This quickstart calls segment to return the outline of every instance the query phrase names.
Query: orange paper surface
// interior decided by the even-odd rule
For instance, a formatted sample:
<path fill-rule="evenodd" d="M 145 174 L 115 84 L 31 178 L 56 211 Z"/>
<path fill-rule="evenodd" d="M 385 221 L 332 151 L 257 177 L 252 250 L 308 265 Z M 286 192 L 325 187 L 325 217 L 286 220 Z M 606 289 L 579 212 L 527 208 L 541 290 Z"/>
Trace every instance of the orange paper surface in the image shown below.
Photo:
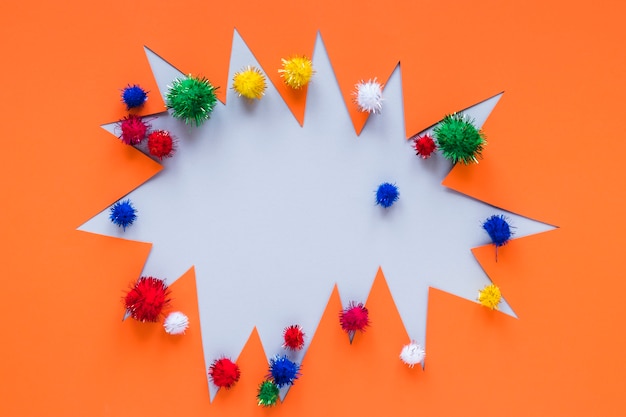
<path fill-rule="evenodd" d="M 1 105 L 3 143 L 1 228 L 3 297 L 0 307 L 5 323 L 0 350 L 1 416 L 110 416 L 343 415 L 351 411 L 366 415 L 414 414 L 428 416 L 625 416 L 626 348 L 623 258 L 626 236 L 623 156 L 626 152 L 622 114 L 626 93 L 625 6 L 622 2 L 456 1 L 376 2 L 372 1 L 260 2 L 153 1 L 89 3 L 72 0 L 60 2 L 4 1 L 0 21 L 3 84 Z M 186 310 L 194 324 L 183 338 L 166 337 L 158 326 L 149 329 L 132 322 L 121 324 L 123 291 L 139 274 L 151 246 L 75 231 L 76 227 L 159 171 L 158 165 L 117 140 L 98 126 L 124 116 L 118 93 L 128 82 L 139 82 L 153 92 L 143 114 L 163 110 L 142 46 L 148 46 L 185 73 L 204 74 L 225 92 L 232 35 L 236 27 L 264 68 L 280 68 L 280 58 L 295 54 L 311 54 L 316 33 L 320 30 L 348 105 L 355 82 L 375 77 L 384 82 L 399 60 L 402 69 L 407 135 L 421 131 L 444 116 L 504 90 L 504 95 L 484 127 L 489 144 L 479 165 L 456 167 L 443 184 L 497 206 L 559 226 L 559 230 L 513 241 L 499 251 L 499 263 L 494 263 L 492 247 L 476 248 L 473 252 L 519 316 L 517 320 L 433 289 L 429 300 L 426 368 L 408 369 L 380 352 L 400 352 L 403 329 L 380 273 L 370 296 L 373 327 L 350 344 L 335 324 L 339 294 L 334 293 L 302 366 L 303 375 L 280 406 L 270 409 L 256 407 L 253 395 L 260 358 L 266 358 L 255 331 L 239 360 L 257 364 L 232 392 L 221 392 L 209 403 L 197 311 Z M 197 306 L 193 269 L 173 285 L 178 303 Z M 280 89 L 299 121 L 303 121 L 305 96 Z M 350 110 L 358 132 L 366 118 Z M 281 86 L 277 72 L 269 78 Z"/>

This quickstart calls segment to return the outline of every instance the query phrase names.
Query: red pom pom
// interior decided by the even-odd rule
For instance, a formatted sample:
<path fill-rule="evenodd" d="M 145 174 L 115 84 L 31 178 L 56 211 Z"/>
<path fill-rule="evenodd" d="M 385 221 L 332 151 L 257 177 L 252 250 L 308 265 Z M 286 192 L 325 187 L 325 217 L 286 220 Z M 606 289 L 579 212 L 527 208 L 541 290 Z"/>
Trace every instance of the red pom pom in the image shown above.
<path fill-rule="evenodd" d="M 304 334 L 300 325 L 291 325 L 285 329 L 283 334 L 284 340 L 283 347 L 287 349 L 294 350 L 299 350 L 303 348 L 304 344 Z"/>
<path fill-rule="evenodd" d="M 437 147 L 432 137 L 428 135 L 423 135 L 425 136 L 418 137 L 414 139 L 414 147 L 416 151 L 416 154 L 420 156 L 425 159 L 429 158 L 434 151 L 435 151 Z"/>
<path fill-rule="evenodd" d="M 214 384 L 218 387 L 230 388 L 240 379 L 240 371 L 239 366 L 228 358 L 222 358 L 214 361 L 210 367 L 208 373 Z"/>
<path fill-rule="evenodd" d="M 154 322 L 158 321 L 164 308 L 169 302 L 170 291 L 164 281 L 160 279 L 151 277 L 141 277 L 124 298 L 126 309 L 130 316 L 139 321 L 146 322 Z"/>
<path fill-rule="evenodd" d="M 165 157 L 170 157 L 173 155 L 174 151 L 173 139 L 169 132 L 165 130 L 157 130 L 150 133 L 148 137 L 148 149 L 150 154 L 160 159 L 161 160 Z"/>
<path fill-rule="evenodd" d="M 141 117 L 134 115 L 129 115 L 120 121 L 120 127 L 122 132 L 120 138 L 122 142 L 128 145 L 136 145 L 140 143 L 145 139 L 147 132 L 149 126 L 143 121 Z"/>
<path fill-rule="evenodd" d="M 342 329 L 349 333 L 353 333 L 356 331 L 364 331 L 369 324 L 368 309 L 361 303 L 350 302 L 348 307 L 340 312 L 339 316 Z"/>

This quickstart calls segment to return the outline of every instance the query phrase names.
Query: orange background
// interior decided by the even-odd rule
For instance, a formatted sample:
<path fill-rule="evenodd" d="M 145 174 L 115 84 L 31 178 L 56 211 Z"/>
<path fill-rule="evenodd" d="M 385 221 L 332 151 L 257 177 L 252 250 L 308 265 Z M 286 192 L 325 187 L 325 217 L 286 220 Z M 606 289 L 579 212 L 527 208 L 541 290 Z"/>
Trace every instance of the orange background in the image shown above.
<path fill-rule="evenodd" d="M 108 1 L 104 3 L 7 1 L 1 5 L 2 95 L 1 106 L 3 142 L 1 231 L 3 296 L 0 307 L 5 323 L 0 350 L 0 416 L 123 416 L 360 415 L 581 416 L 625 416 L 626 286 L 623 271 L 626 222 L 624 192 L 626 58 L 623 2 L 545 1 L 508 2 L 487 0 L 378 2 L 367 0 L 298 2 Z M 293 53 L 311 54 L 317 30 L 321 32 L 344 95 L 348 97 L 355 81 L 376 76 L 385 80 L 400 60 L 403 79 L 407 135 L 420 131 L 442 117 L 502 91 L 506 92 L 484 127 L 490 141 L 480 165 L 456 168 L 444 184 L 500 207 L 559 226 L 559 230 L 515 240 L 500 252 L 500 263 L 494 263 L 492 247 L 474 249 L 478 259 L 519 316 L 519 321 L 433 289 L 429 296 L 426 370 L 404 368 L 396 358 L 407 337 L 380 273 L 368 301 L 375 325 L 350 346 L 335 324 L 340 294 L 333 295 L 303 364 L 303 375 L 280 407 L 261 409 L 254 402 L 255 386 L 266 371 L 262 349 L 255 331 L 239 359 L 246 372 L 237 388 L 221 393 L 209 404 L 197 312 L 189 308 L 193 326 L 183 338 L 166 337 L 161 328 L 120 321 L 122 292 L 140 273 L 150 246 L 76 231 L 76 227 L 154 174 L 158 166 L 130 149 L 99 127 L 124 115 L 118 91 L 129 82 L 140 82 L 153 92 L 145 113 L 163 110 L 143 48 L 145 44 L 184 72 L 203 73 L 225 90 L 232 36 L 235 26 L 266 70 L 279 67 L 280 59 Z M 197 306 L 193 269 L 173 285 L 178 305 Z M 283 92 L 295 115 L 302 121 L 305 96 Z M 364 124 L 363 116 L 352 113 L 358 131 Z"/>

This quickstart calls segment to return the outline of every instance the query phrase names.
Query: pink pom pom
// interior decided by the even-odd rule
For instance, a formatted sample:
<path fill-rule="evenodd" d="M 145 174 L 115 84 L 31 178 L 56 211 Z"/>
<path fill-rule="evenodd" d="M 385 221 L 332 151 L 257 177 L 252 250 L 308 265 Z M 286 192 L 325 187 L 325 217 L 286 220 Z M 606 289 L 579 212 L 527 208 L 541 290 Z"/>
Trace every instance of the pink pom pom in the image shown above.
<path fill-rule="evenodd" d="M 369 324 L 368 309 L 361 303 L 350 302 L 347 308 L 341 311 L 339 315 L 340 322 L 342 329 L 348 333 L 351 341 L 356 331 L 361 331 L 362 333 Z"/>
<path fill-rule="evenodd" d="M 128 145 L 136 145 L 141 143 L 146 137 L 147 131 L 149 127 L 142 119 L 141 117 L 134 115 L 129 115 L 120 121 L 120 127 L 122 132 L 120 138 L 122 142 Z"/>

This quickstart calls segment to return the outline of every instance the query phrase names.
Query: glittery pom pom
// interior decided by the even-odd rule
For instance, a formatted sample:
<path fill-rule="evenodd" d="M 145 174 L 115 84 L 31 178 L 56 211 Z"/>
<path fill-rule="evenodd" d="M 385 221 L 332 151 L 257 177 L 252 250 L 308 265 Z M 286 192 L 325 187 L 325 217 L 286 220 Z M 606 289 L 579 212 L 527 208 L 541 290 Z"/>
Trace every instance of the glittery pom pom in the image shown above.
<path fill-rule="evenodd" d="M 482 290 L 479 290 L 478 300 L 480 304 L 492 310 L 498 310 L 498 305 L 501 300 L 501 293 L 499 288 L 493 284 L 485 286 Z"/>
<path fill-rule="evenodd" d="M 413 145 L 416 152 L 416 155 L 420 156 L 424 159 L 429 158 L 436 149 L 437 147 L 432 137 L 428 135 L 424 135 L 422 136 L 418 136 L 413 139 Z"/>
<path fill-rule="evenodd" d="M 304 56 L 295 56 L 288 59 L 282 59 L 282 69 L 278 69 L 286 85 L 294 89 L 299 89 L 307 85 L 311 78 L 314 72 L 311 60 Z"/>
<path fill-rule="evenodd" d="M 355 85 L 356 90 L 353 94 L 355 95 L 355 100 L 359 110 L 362 112 L 371 113 L 380 113 L 382 109 L 382 103 L 383 99 L 382 94 L 382 86 L 377 81 L 375 77 L 373 80 L 361 81 Z"/>
<path fill-rule="evenodd" d="M 141 117 L 134 115 L 129 115 L 123 119 L 119 122 L 121 130 L 121 134 L 120 138 L 122 142 L 128 145 L 136 145 L 141 143 L 146 137 L 147 132 L 149 125 L 144 122 Z"/>
<path fill-rule="evenodd" d="M 136 320 L 143 322 L 154 322 L 158 321 L 165 306 L 169 304 L 170 299 L 168 298 L 170 293 L 168 287 L 163 280 L 152 277 L 141 277 L 126 295 L 124 299 L 127 314 Z"/>
<path fill-rule="evenodd" d="M 399 193 L 398 188 L 394 184 L 388 183 L 381 183 L 376 192 L 376 204 L 377 204 L 385 208 L 391 207 L 399 198 Z"/>
<path fill-rule="evenodd" d="M 493 244 L 497 247 L 503 246 L 508 242 L 512 235 L 511 228 L 507 221 L 505 215 L 492 215 L 484 222 L 482 227 L 488 234 L 491 239 Z"/>
<path fill-rule="evenodd" d="M 268 407 L 273 406 L 277 403 L 279 395 L 279 389 L 275 383 L 269 380 L 265 380 L 259 385 L 258 389 L 257 398 L 259 407 L 260 406 Z"/>
<path fill-rule="evenodd" d="M 208 372 L 211 379 L 216 386 L 222 388 L 222 387 L 227 389 L 232 387 L 240 379 L 240 370 L 238 365 L 228 358 L 222 358 L 214 361 L 210 367 Z"/>
<path fill-rule="evenodd" d="M 299 350 L 303 348 L 304 344 L 304 334 L 301 326 L 297 325 L 292 325 L 284 329 L 283 335 L 284 340 L 283 347 L 287 349 L 294 350 Z"/>
<path fill-rule="evenodd" d="M 148 136 L 148 149 L 150 154 L 160 160 L 167 158 L 172 156 L 174 152 L 174 143 L 173 139 L 171 135 L 168 131 L 164 130 L 157 130 L 152 132 Z"/>
<path fill-rule="evenodd" d="M 266 81 L 264 75 L 257 67 L 248 66 L 241 71 L 235 73 L 233 80 L 233 85 L 232 87 L 239 95 L 248 99 L 261 99 L 264 94 L 266 87 Z"/>
<path fill-rule="evenodd" d="M 177 335 L 184 334 L 186 330 L 189 326 L 189 320 L 187 316 L 181 312 L 176 311 L 169 314 L 164 321 L 163 325 L 166 333 L 173 335 Z"/>
<path fill-rule="evenodd" d="M 143 105 L 147 99 L 147 92 L 138 85 L 130 85 L 130 84 L 122 90 L 122 100 L 126 106 L 128 110 L 139 107 Z"/>
<path fill-rule="evenodd" d="M 411 368 L 415 365 L 422 362 L 425 357 L 425 352 L 424 348 L 420 345 L 412 341 L 412 342 L 404 346 L 401 351 L 400 356 L 401 361 L 406 364 Z"/>
<path fill-rule="evenodd" d="M 356 331 L 365 331 L 365 329 L 369 324 L 369 313 L 366 307 L 361 303 L 350 302 L 347 308 L 346 308 L 339 313 L 339 318 L 340 324 L 343 330 L 349 334 L 351 343 Z"/>
<path fill-rule="evenodd" d="M 445 117 L 433 130 L 434 135 L 438 145 L 444 157 L 450 160 L 454 163 L 461 162 L 465 164 L 476 163 L 481 156 L 482 151 L 486 143 L 483 133 L 476 128 L 470 119 L 460 114 L 452 114 Z"/>
<path fill-rule="evenodd" d="M 277 355 L 270 359 L 270 374 L 269 376 L 279 388 L 286 385 L 292 385 L 299 376 L 299 370 L 300 366 L 296 363 L 288 359 L 287 356 L 281 356 Z"/>
<path fill-rule="evenodd" d="M 109 217 L 112 223 L 113 223 L 120 227 L 121 226 L 125 232 L 125 228 L 131 226 L 137 217 L 136 213 L 137 211 L 133 206 L 130 200 L 126 198 L 126 200 L 116 202 L 110 209 Z"/>
<path fill-rule="evenodd" d="M 205 77 L 194 77 L 190 75 L 189 78 L 179 79 L 175 79 L 169 87 L 166 97 L 166 105 L 168 109 L 172 109 L 172 116 L 182 120 L 187 124 L 193 123 L 197 126 L 199 126 L 209 119 L 217 100 L 215 93 L 217 89 Z"/>

